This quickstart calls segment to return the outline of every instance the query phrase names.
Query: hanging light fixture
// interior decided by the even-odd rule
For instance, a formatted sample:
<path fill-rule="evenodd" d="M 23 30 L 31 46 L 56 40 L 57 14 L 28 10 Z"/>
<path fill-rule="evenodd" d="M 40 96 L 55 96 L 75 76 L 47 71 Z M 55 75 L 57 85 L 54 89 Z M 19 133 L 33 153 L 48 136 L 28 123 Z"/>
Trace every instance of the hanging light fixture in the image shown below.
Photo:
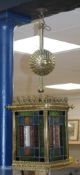
<path fill-rule="evenodd" d="M 72 158 L 69 159 L 68 136 L 67 124 L 68 122 L 68 110 L 69 108 L 67 98 L 58 98 L 48 95 L 44 96 L 38 95 L 40 96 L 35 96 L 19 97 L 15 98 L 13 104 L 11 105 L 6 106 L 6 109 L 14 111 L 13 112 L 13 124 L 14 124 L 13 129 L 14 132 L 13 137 L 13 167 L 19 169 L 23 172 L 24 170 L 31 171 L 35 171 L 37 172 L 42 170 L 44 172 L 48 172 L 54 168 L 59 168 L 67 166 L 69 166 L 69 164 L 74 163 Z M 41 93 L 44 92 L 43 85 L 43 76 L 47 75 L 53 70 L 55 66 L 55 62 L 54 55 L 50 52 L 49 51 L 44 49 L 43 40 L 43 32 L 45 28 L 50 29 L 45 24 L 44 20 L 40 20 L 39 26 L 40 38 L 40 49 L 38 50 L 31 56 L 30 61 L 30 65 L 33 72 L 37 74 L 39 77 L 40 86 L 38 91 Z"/>
<path fill-rule="evenodd" d="M 44 92 L 43 87 L 43 76 L 47 75 L 54 69 L 55 65 L 55 58 L 53 54 L 49 51 L 44 49 L 44 29 L 49 30 L 49 28 L 45 23 L 43 13 L 42 11 L 40 17 L 42 18 L 40 19 L 38 24 L 39 36 L 39 40 L 40 38 L 39 42 L 40 42 L 39 46 L 39 50 L 36 51 L 31 55 L 30 60 L 30 66 L 33 72 L 38 75 L 40 76 L 40 86 L 38 91 L 40 92 Z"/>

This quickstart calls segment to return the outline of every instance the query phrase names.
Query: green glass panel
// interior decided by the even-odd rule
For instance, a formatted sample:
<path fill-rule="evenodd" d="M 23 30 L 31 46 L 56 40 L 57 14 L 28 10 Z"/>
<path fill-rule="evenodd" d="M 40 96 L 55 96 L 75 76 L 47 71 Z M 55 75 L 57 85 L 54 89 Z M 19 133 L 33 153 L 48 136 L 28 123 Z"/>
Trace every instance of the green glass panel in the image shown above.
<path fill-rule="evenodd" d="M 57 111 L 51 111 L 50 110 L 49 115 L 55 117 L 59 116 L 59 112 Z"/>
<path fill-rule="evenodd" d="M 20 112 L 19 115 L 24 116 L 33 116 L 34 115 L 34 111 L 22 111 L 24 112 Z"/>

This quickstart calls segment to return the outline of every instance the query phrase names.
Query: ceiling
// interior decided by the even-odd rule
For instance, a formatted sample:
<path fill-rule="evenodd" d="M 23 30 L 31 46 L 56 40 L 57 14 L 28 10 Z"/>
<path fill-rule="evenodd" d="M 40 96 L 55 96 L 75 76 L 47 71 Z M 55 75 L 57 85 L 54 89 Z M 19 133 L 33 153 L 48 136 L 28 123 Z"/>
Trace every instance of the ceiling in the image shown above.
<path fill-rule="evenodd" d="M 45 29 L 45 36 L 63 41 L 64 41 L 80 45 L 80 8 L 79 8 L 72 11 L 67 12 L 63 12 L 58 14 L 47 17 L 45 19 L 46 24 L 50 26 L 51 27 L 51 31 L 46 31 Z M 56 65 L 55 68 L 52 73 L 51 73 L 47 76 L 44 77 L 44 85 L 54 84 L 63 83 L 80 83 L 80 49 L 76 50 L 74 50 L 55 54 L 55 61 Z M 20 96 L 34 94 L 38 93 L 39 81 L 39 77 L 32 72 L 29 66 L 29 59 L 30 55 L 26 55 L 19 53 L 14 53 L 14 96 Z M 21 27 L 16 27 L 14 33 L 14 40 L 16 40 L 32 36 L 34 36 L 35 33 L 34 28 L 34 21 L 30 24 L 28 24 Z M 66 91 L 61 90 L 57 90 L 45 89 L 45 93 L 49 94 L 71 96 L 79 96 L 80 94 L 80 90 Z"/>
<path fill-rule="evenodd" d="M 14 7 L 13 5 L 11 9 L 12 12 L 16 12 L 24 15 L 28 15 L 32 17 L 32 19 L 37 19 L 39 14 L 39 10 L 42 9 L 47 9 L 47 11 L 45 11 L 45 16 L 48 16 L 52 14 L 56 14 L 62 12 L 67 11 L 80 7 L 80 0 L 72 0 L 74 1 L 70 0 L 65 1 L 63 0 L 53 0 L 55 1 L 49 0 L 18 0 L 15 2 L 19 1 L 18 2 L 17 6 L 16 3 Z"/>
<path fill-rule="evenodd" d="M 44 8 L 48 9 L 47 10 L 45 14 L 45 16 L 48 16 L 52 14 L 56 14 L 62 12 L 67 11 L 80 7 L 80 0 L 72 0 L 74 1 L 70 0 L 65 1 L 63 0 L 53 0 L 55 1 L 49 0 L 5 0 L 7 1 L 3 0 L 0 0 L 0 12 L 3 11 L 9 11 L 20 14 L 25 15 L 25 16 L 28 15 L 33 19 L 37 19 L 38 17 L 38 9 Z"/>

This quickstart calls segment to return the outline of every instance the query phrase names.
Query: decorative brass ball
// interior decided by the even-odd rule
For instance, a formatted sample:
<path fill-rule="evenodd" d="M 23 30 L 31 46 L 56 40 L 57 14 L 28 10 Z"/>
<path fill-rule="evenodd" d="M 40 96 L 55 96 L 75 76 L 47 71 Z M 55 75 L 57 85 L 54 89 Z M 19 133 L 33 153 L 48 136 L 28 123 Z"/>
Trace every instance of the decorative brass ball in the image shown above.
<path fill-rule="evenodd" d="M 30 58 L 30 66 L 33 72 L 38 75 L 43 76 L 48 75 L 51 71 L 52 73 L 53 68 L 54 70 L 55 64 L 55 58 L 53 54 L 47 50 L 43 49 L 44 50 L 38 50 L 34 52 Z"/>

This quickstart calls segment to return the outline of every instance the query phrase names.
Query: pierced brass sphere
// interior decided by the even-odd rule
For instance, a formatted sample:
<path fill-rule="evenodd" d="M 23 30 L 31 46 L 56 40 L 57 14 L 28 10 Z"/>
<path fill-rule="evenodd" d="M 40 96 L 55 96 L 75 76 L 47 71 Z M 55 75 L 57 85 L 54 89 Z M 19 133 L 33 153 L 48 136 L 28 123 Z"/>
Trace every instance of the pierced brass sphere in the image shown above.
<path fill-rule="evenodd" d="M 43 76 L 48 75 L 51 71 L 52 73 L 53 68 L 54 70 L 55 64 L 55 58 L 53 54 L 47 50 L 43 49 L 42 50 L 38 50 L 34 52 L 30 58 L 30 66 L 33 72 L 38 75 Z"/>

